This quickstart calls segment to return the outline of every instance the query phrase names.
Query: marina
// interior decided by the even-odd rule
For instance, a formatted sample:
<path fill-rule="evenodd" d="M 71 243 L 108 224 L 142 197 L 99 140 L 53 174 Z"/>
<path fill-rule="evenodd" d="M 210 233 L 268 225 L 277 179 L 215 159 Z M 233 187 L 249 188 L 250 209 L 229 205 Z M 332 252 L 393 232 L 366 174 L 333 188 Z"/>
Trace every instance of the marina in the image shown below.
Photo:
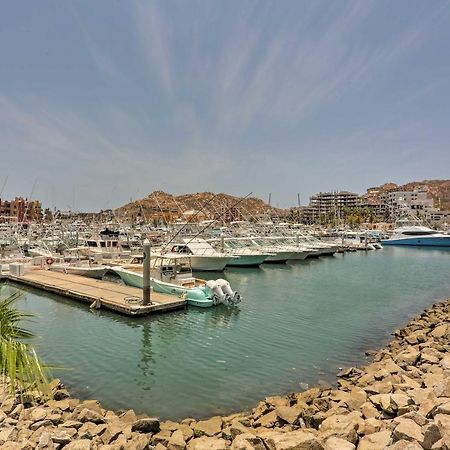
<path fill-rule="evenodd" d="M 445 58 L 450 40 L 450 1 L 438 0 L 273 2 L 92 1 L 42 2 L 4 2 L 1 15 L 0 164 L 0 450 L 450 450 L 450 126 L 450 59 Z"/>
<path fill-rule="evenodd" d="M 120 409 L 132 408 L 137 412 L 172 419 L 191 417 L 206 417 L 250 408 L 266 396 L 302 390 L 321 381 L 332 383 L 339 368 L 365 362 L 364 352 L 385 344 L 393 330 L 436 300 L 448 295 L 450 284 L 447 270 L 450 251 L 437 248 L 407 248 L 391 246 L 380 251 L 346 253 L 328 257 L 309 258 L 285 264 L 264 265 L 260 268 L 229 268 L 222 275 L 245 299 L 235 307 L 218 306 L 204 309 L 191 307 L 168 314 L 144 317 L 138 320 L 104 310 L 92 311 L 84 305 L 55 294 L 47 294 L 30 287 L 23 287 L 24 296 L 18 302 L 18 308 L 37 314 L 37 319 L 29 324 L 38 337 L 34 342 L 39 355 L 49 364 L 70 369 L 55 372 L 78 398 L 98 398 L 107 408 Z M 214 273 L 195 273 L 200 278 L 216 278 Z M 89 348 L 89 352 L 77 352 L 81 348 Z M 16 284 L 7 289 L 18 289 Z"/>

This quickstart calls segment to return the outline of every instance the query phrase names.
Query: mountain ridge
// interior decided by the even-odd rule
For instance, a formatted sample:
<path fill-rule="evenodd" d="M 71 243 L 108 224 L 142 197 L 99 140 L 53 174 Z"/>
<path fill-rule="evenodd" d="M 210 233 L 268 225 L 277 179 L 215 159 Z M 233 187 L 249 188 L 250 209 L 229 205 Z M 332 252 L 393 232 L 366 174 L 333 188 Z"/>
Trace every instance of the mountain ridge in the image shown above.
<path fill-rule="evenodd" d="M 275 215 L 284 215 L 290 208 L 282 209 L 273 207 L 261 199 L 254 196 L 241 197 L 224 193 L 202 192 L 174 195 L 158 190 L 151 193 L 146 197 L 126 204 L 114 210 L 117 215 L 134 219 L 140 217 L 145 220 L 161 220 L 168 222 L 178 219 L 189 219 L 194 217 L 198 220 L 227 218 L 225 220 L 247 220 L 253 217 L 261 217 Z M 419 188 L 427 189 L 428 195 L 435 201 L 435 206 L 443 210 L 450 210 L 450 180 L 423 180 L 421 181 L 413 181 L 400 185 L 393 182 L 387 182 L 375 187 L 368 188 L 366 194 L 361 195 L 374 204 L 378 202 L 382 193 L 395 190 L 411 190 Z"/>
<path fill-rule="evenodd" d="M 200 220 L 209 219 L 218 219 L 221 217 L 226 216 L 228 220 L 241 220 L 276 212 L 283 211 L 273 207 L 255 196 L 241 197 L 223 193 L 201 192 L 177 195 L 173 195 L 159 190 L 151 193 L 146 197 L 124 205 L 116 209 L 116 213 L 120 216 L 125 216 L 133 218 L 140 216 L 147 220 L 163 219 L 166 222 L 185 217 L 187 219 L 194 216 Z"/>

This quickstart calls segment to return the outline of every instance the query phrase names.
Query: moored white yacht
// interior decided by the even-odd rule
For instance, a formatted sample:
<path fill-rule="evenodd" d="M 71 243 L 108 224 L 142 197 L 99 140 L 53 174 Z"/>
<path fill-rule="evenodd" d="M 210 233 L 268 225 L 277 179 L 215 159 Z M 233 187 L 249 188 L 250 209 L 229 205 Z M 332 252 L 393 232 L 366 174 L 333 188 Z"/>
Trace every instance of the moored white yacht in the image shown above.
<path fill-rule="evenodd" d="M 196 237 L 198 238 L 183 238 L 181 243 L 172 245 L 171 250 L 172 253 L 177 253 L 189 255 L 191 260 L 192 268 L 195 271 L 223 271 L 227 264 L 228 264 L 232 261 L 234 257 L 227 254 L 216 251 L 206 240 Z"/>
<path fill-rule="evenodd" d="M 450 235 L 444 234 L 425 226 L 415 225 L 397 227 L 390 238 L 380 241 L 384 245 L 396 245 L 419 246 L 450 247 Z"/>
<path fill-rule="evenodd" d="M 246 247 L 238 238 L 228 238 L 222 237 L 219 239 L 212 239 L 208 241 L 214 248 L 222 253 L 232 256 L 232 260 L 226 266 L 247 267 L 259 267 L 268 257 L 273 255 L 273 253 L 264 252 Z"/>
<path fill-rule="evenodd" d="M 92 238 L 86 240 L 86 246 L 77 247 L 78 252 L 82 255 L 88 257 L 99 258 L 99 257 L 107 259 L 116 258 L 120 256 L 130 256 L 132 251 L 122 249 L 121 244 L 119 240 L 111 239 L 100 239 Z"/>
<path fill-rule="evenodd" d="M 293 259 L 295 252 L 278 246 L 271 245 L 269 246 L 266 242 L 253 238 L 247 237 L 249 238 L 235 238 L 235 240 L 240 242 L 241 244 L 250 249 L 256 250 L 262 253 L 270 255 L 264 260 L 264 263 L 286 263 L 289 259 Z"/>
<path fill-rule="evenodd" d="M 313 252 L 305 247 L 301 246 L 295 246 L 288 243 L 282 238 L 278 237 L 261 237 L 259 236 L 252 238 L 252 241 L 259 245 L 267 247 L 268 249 L 273 248 L 278 250 L 290 252 L 290 257 L 289 255 L 288 260 L 303 260 L 307 258 Z"/>

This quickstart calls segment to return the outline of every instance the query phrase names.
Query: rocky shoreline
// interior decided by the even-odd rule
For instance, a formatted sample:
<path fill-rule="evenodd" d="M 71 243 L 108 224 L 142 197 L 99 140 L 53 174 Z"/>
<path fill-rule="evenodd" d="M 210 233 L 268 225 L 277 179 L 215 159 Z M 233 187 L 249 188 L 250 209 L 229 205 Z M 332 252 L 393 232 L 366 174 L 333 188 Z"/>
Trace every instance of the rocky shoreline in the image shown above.
<path fill-rule="evenodd" d="M 186 419 L 178 423 L 170 421 L 160 422 L 157 418 L 139 417 L 131 410 L 121 412 L 107 411 L 95 400 L 82 401 L 70 398 L 69 393 L 57 379 L 52 382 L 54 399 L 38 405 L 21 404 L 18 398 L 9 395 L 5 386 L 0 386 L 0 449 L 9 450 L 23 449 L 110 450 L 128 449 L 135 450 L 153 449 L 158 450 L 295 450 L 300 449 L 323 450 L 421 450 L 450 450 L 450 300 L 435 304 L 394 334 L 394 338 L 387 347 L 373 353 L 373 362 L 362 368 L 355 367 L 343 370 L 339 375 L 338 388 L 315 388 L 285 396 L 267 397 L 251 411 L 223 417 L 218 416 L 205 420 Z"/>

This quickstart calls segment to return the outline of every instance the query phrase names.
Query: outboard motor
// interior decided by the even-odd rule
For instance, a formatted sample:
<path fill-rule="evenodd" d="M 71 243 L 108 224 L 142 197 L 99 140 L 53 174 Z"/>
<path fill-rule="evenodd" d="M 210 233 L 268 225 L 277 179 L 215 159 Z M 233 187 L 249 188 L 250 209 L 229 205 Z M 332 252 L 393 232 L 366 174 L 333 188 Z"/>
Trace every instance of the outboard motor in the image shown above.
<path fill-rule="evenodd" d="M 206 284 L 206 286 L 212 293 L 212 298 L 215 305 L 225 300 L 225 295 L 221 288 L 217 282 L 213 280 L 208 280 Z"/>
<path fill-rule="evenodd" d="M 232 301 L 233 304 L 237 304 L 241 302 L 241 295 L 236 291 L 235 290 L 234 295 Z"/>
<path fill-rule="evenodd" d="M 241 300 L 240 294 L 232 290 L 229 282 L 223 279 L 217 279 L 216 282 L 219 286 L 225 295 L 224 303 L 228 305 L 238 304 Z"/>

